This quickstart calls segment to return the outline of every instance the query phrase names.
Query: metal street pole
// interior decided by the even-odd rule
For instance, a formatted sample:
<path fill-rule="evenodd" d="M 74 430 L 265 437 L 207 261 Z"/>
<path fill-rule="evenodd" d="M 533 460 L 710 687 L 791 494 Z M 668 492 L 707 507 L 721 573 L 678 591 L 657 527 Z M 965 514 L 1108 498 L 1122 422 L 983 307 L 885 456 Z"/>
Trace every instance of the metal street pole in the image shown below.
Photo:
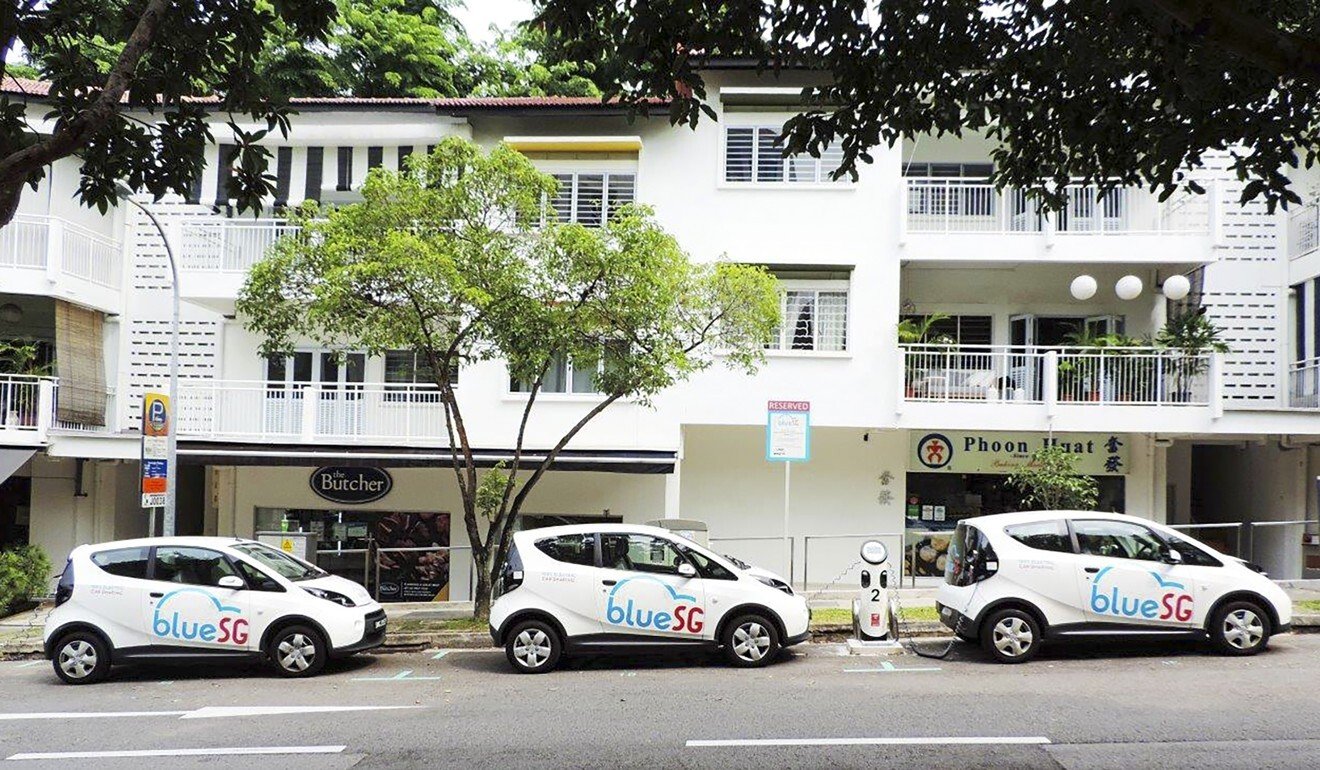
<path fill-rule="evenodd" d="M 162 535 L 169 538 L 175 534 L 176 512 L 177 449 L 178 371 L 180 312 L 180 292 L 177 266 L 168 235 L 155 215 L 132 197 L 132 192 L 121 185 L 118 190 L 120 197 L 136 207 L 146 215 L 158 232 L 164 245 L 171 273 L 172 310 L 168 392 L 169 406 L 169 419 L 167 440 L 166 495 L 162 525 Z"/>

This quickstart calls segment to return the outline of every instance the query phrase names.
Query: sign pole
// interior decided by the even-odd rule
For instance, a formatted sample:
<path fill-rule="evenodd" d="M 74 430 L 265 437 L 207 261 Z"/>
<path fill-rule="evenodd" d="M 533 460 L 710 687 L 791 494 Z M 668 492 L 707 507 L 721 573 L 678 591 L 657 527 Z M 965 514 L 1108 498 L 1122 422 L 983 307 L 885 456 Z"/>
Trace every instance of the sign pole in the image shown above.
<path fill-rule="evenodd" d="M 786 549 L 787 579 L 792 582 L 794 569 L 793 560 L 793 543 L 790 530 L 791 490 L 791 465 L 795 462 L 807 462 L 810 457 L 810 403 L 803 401 L 784 401 L 772 400 L 767 403 L 766 442 L 766 461 L 781 462 L 784 466 L 784 491 L 783 534 Z M 804 584 L 807 577 L 803 574 Z"/>
<path fill-rule="evenodd" d="M 791 586 L 793 578 L 792 549 L 792 542 L 789 525 L 791 492 L 791 472 L 792 462 L 783 462 L 784 470 L 784 495 L 783 528 L 786 551 L 785 555 L 788 574 L 785 576 Z"/>

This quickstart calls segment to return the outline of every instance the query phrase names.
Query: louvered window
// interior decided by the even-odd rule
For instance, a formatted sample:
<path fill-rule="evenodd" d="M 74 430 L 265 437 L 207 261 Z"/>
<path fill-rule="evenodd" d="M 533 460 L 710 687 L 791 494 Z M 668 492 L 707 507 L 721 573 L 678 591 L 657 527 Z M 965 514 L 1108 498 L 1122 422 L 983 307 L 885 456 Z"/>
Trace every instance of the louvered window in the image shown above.
<path fill-rule="evenodd" d="M 838 352 L 847 350 L 848 294 L 846 282 L 837 282 L 837 288 L 811 288 L 790 282 L 782 284 L 780 297 L 782 322 L 766 348 L 773 350 L 788 350 Z"/>
<path fill-rule="evenodd" d="M 778 126 L 729 126 L 725 128 L 724 176 L 725 182 L 740 183 L 792 184 L 825 184 L 836 182 L 830 176 L 839 166 L 842 156 L 841 150 L 836 147 L 825 148 L 817 158 L 806 152 L 784 157 L 784 144 L 780 138 L 782 128 Z M 847 183 L 850 179 L 845 176 L 836 181 Z"/>
<path fill-rule="evenodd" d="M 557 192 L 548 202 L 547 215 L 552 214 L 561 223 L 576 223 L 591 227 L 600 227 L 613 216 L 620 207 L 635 200 L 635 174 L 611 172 L 572 172 L 551 174 L 559 184 Z"/>

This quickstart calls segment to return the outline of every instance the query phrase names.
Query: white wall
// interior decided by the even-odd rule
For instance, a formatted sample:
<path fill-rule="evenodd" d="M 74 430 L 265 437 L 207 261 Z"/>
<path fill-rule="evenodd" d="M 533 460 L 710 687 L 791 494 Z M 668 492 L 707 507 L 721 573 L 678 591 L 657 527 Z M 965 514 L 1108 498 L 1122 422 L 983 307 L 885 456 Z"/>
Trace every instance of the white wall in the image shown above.
<path fill-rule="evenodd" d="M 32 480 L 30 541 L 42 547 L 56 565 L 62 564 L 69 551 L 77 545 L 146 535 L 146 517 L 139 504 L 136 463 L 123 463 L 116 461 L 89 461 L 84 464 L 83 496 L 75 496 L 75 460 L 37 455 L 30 466 Z"/>
<path fill-rule="evenodd" d="M 1301 520 L 1307 512 L 1309 452 L 1306 448 L 1283 449 L 1273 442 L 1205 445 L 1194 448 L 1192 469 L 1198 520 L 1204 522 L 1260 522 Z M 1301 570 L 1301 527 L 1295 526 L 1254 527 L 1254 535 L 1247 533 L 1251 528 L 1243 527 L 1243 558 L 1252 558 L 1277 578 L 1297 577 Z"/>

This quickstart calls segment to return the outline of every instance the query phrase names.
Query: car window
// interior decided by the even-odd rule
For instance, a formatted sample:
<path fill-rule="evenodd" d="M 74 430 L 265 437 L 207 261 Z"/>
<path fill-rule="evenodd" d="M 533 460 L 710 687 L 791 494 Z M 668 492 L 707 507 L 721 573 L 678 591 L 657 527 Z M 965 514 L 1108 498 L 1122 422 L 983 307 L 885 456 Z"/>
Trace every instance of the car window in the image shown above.
<path fill-rule="evenodd" d="M 1073 547 L 1064 520 L 1048 520 L 1004 527 L 1004 532 L 1011 538 L 1031 548 L 1046 551 L 1072 553 Z"/>
<path fill-rule="evenodd" d="M 595 536 L 591 534 L 574 534 L 539 540 L 535 542 L 535 547 L 556 561 L 584 566 L 595 566 Z"/>
<path fill-rule="evenodd" d="M 278 582 L 258 568 L 242 560 L 236 560 L 235 565 L 250 587 L 260 591 L 279 592 L 285 590 Z"/>
<path fill-rule="evenodd" d="M 1143 526 L 1121 521 L 1082 520 L 1073 522 L 1081 554 L 1149 561 L 1162 561 L 1161 550 L 1163 542 L 1153 531 Z"/>
<path fill-rule="evenodd" d="M 158 546 L 155 551 L 154 570 L 154 580 L 192 585 L 215 586 L 222 577 L 238 574 L 226 557 L 219 552 L 208 549 L 192 547 Z"/>
<path fill-rule="evenodd" d="M 146 580 L 149 549 L 148 547 L 135 547 L 104 551 L 91 555 L 91 561 L 104 571 L 119 576 Z"/>
<path fill-rule="evenodd" d="M 1163 536 L 1170 548 L 1176 550 L 1182 558 L 1182 563 L 1195 566 L 1203 566 L 1218 567 L 1223 566 L 1221 561 L 1208 553 L 1201 548 L 1182 538 L 1171 534 L 1164 534 Z"/>
<path fill-rule="evenodd" d="M 295 558 L 273 547 L 260 543 L 243 543 L 230 546 L 236 551 L 251 558 L 258 563 L 284 577 L 291 580 L 304 580 L 328 574 L 323 570 Z"/>
<path fill-rule="evenodd" d="M 704 578 L 723 580 L 737 580 L 736 575 L 713 559 L 689 547 L 679 545 L 678 550 L 693 562 L 700 575 Z"/>
<path fill-rule="evenodd" d="M 669 541 L 648 535 L 615 533 L 602 534 L 602 566 L 613 569 L 662 574 L 678 574 L 678 566 L 684 559 Z"/>

